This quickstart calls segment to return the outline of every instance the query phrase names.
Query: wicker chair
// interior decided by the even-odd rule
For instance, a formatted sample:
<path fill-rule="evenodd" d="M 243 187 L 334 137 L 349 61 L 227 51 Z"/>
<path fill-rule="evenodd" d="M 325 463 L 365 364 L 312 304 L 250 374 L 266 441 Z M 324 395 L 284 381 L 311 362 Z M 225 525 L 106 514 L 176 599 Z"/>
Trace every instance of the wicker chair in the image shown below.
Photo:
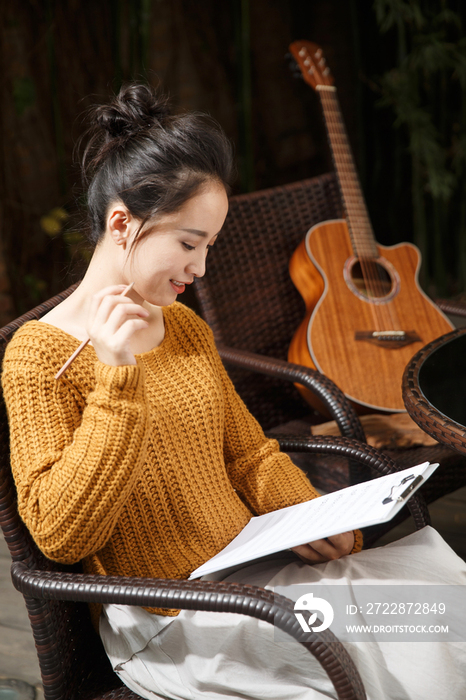
<path fill-rule="evenodd" d="M 231 198 L 229 212 L 221 236 L 209 255 L 207 276 L 196 281 L 194 287 L 200 313 L 212 328 L 221 354 L 238 392 L 264 429 L 276 434 L 310 435 L 310 425 L 327 420 L 307 406 L 292 382 L 310 386 L 324 379 L 319 372 L 287 363 L 287 354 L 292 337 L 305 315 L 304 303 L 289 277 L 288 264 L 292 254 L 311 226 L 326 220 L 341 218 L 342 208 L 335 176 L 330 173 L 318 177 Z M 438 446 L 386 451 L 402 469 L 425 461 L 438 462 L 442 465 L 422 489 L 428 503 L 466 484 L 466 458 L 448 447 Z M 317 489 L 330 492 L 369 475 L 351 467 L 347 460 L 327 456 L 310 458 L 292 454 L 293 460 L 306 471 Z M 327 383 L 327 391 L 335 398 L 333 402 L 324 401 L 327 410 L 338 423 L 342 435 L 360 440 L 365 440 L 360 423 L 352 409 L 335 387 Z M 408 516 L 405 508 L 393 522 L 364 534 L 367 545 L 372 545 L 379 536 Z M 466 316 L 465 307 L 446 300 L 436 300 L 440 307 L 447 313 Z"/>
<path fill-rule="evenodd" d="M 36 645 L 43 682 L 45 700 L 136 700 L 137 696 L 122 684 L 111 668 L 99 638 L 91 624 L 87 602 L 131 605 L 234 612 L 260 618 L 276 625 L 298 640 L 317 658 L 332 680 L 339 699 L 360 700 L 366 697 L 359 674 L 344 648 L 329 630 L 319 634 L 303 634 L 294 614 L 292 601 L 257 587 L 230 583 L 175 580 L 156 580 L 90 575 L 83 574 L 79 565 L 71 567 L 59 565 L 45 558 L 38 549 L 18 514 L 15 487 L 10 467 L 8 425 L 5 405 L 0 395 L 0 524 L 12 558 L 12 577 L 14 585 L 24 596 Z M 390 473 L 396 466 L 389 458 L 355 440 L 354 439 L 291 440 L 294 449 L 343 453 L 381 474 Z M 0 330 L 0 360 L 13 333 L 26 321 L 39 318 L 65 298 L 71 292 L 72 288 L 34 309 Z M 427 510 L 422 498 L 416 495 L 408 501 L 417 527 L 421 528 L 429 522 Z"/>

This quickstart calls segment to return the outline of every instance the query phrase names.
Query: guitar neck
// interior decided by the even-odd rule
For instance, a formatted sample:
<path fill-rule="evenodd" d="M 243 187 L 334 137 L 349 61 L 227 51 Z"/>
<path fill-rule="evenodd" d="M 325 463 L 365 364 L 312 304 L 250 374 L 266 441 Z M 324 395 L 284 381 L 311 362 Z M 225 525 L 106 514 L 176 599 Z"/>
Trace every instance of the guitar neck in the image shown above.
<path fill-rule="evenodd" d="M 374 258 L 379 256 L 376 243 L 349 143 L 339 105 L 335 87 L 328 85 L 318 85 L 316 89 L 320 97 L 335 168 L 337 175 L 354 253 L 359 258 Z"/>

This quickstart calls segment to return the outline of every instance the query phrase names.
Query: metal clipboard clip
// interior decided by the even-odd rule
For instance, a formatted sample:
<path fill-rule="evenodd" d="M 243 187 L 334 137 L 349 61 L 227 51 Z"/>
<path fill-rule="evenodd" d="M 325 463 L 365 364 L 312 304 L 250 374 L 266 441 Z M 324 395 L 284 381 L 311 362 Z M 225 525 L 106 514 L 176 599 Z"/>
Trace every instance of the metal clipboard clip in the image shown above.
<path fill-rule="evenodd" d="M 409 475 L 404 477 L 400 483 L 396 485 L 391 488 L 389 496 L 383 499 L 382 503 L 387 504 L 393 501 L 402 501 L 406 499 L 423 480 L 423 476 L 419 474 L 416 478 L 414 475 Z M 401 495 L 395 498 L 394 499 L 392 495 L 393 491 L 406 483 L 411 482 Z"/>

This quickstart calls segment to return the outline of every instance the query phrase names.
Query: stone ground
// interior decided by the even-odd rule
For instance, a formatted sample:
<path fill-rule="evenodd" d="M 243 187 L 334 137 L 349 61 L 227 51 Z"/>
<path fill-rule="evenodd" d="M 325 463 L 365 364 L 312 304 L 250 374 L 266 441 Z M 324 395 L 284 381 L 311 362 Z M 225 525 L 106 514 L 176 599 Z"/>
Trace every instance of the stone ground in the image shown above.
<path fill-rule="evenodd" d="M 42 695 L 41 686 L 41 677 L 34 643 L 28 617 L 22 595 L 14 589 L 11 581 L 10 572 L 11 560 L 7 546 L 0 533 L 0 700 L 14 700 L 19 695 L 23 698 L 28 698 L 29 685 L 35 689 L 35 696 L 37 700 L 41 700 Z M 28 684 L 27 686 L 6 683 L 5 679 L 22 681 Z"/>

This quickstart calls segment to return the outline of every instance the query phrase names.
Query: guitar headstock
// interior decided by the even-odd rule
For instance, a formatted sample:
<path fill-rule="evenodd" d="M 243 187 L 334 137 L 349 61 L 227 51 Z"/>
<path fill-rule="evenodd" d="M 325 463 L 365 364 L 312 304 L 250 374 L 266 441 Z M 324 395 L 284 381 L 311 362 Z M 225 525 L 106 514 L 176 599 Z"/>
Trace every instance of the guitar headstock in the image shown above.
<path fill-rule="evenodd" d="M 318 86 L 333 86 L 334 80 L 329 68 L 328 67 L 322 50 L 317 44 L 307 41 L 296 41 L 291 44 L 289 48 L 301 71 L 302 77 L 312 88 L 317 89 Z"/>

